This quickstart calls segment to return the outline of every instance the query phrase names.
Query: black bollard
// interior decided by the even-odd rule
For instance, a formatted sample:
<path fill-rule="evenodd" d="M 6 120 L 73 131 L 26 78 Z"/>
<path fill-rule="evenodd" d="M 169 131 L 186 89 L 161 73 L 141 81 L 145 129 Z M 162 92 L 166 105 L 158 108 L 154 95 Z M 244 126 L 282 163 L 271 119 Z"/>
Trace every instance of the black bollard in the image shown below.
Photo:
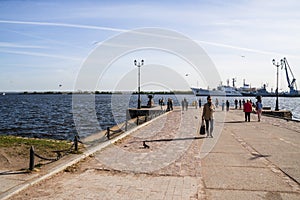
<path fill-rule="evenodd" d="M 78 151 L 78 137 L 79 136 L 75 135 L 74 140 L 75 151 Z"/>
<path fill-rule="evenodd" d="M 128 109 L 126 112 L 126 116 L 125 127 L 125 131 L 127 131 L 128 127 L 128 111 L 129 113 Z"/>
<path fill-rule="evenodd" d="M 30 156 L 29 169 L 31 172 L 34 168 L 34 148 L 35 147 L 31 146 L 30 151 Z"/>
<path fill-rule="evenodd" d="M 110 129 L 111 128 L 107 127 L 107 139 L 110 140 Z"/>

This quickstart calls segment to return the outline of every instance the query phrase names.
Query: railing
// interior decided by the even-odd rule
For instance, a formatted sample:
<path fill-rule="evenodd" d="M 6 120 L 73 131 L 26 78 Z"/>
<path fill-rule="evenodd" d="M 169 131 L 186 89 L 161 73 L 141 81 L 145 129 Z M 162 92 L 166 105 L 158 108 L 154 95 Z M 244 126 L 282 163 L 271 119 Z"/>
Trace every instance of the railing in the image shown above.
<path fill-rule="evenodd" d="M 149 114 L 145 115 L 138 116 L 135 118 L 131 119 L 130 120 L 127 112 L 126 116 L 126 120 L 125 122 L 119 129 L 113 130 L 109 127 L 108 126 L 105 135 L 108 140 L 109 140 L 113 137 L 115 137 L 123 133 L 129 129 L 133 129 L 132 128 L 142 124 L 155 118 L 164 113 L 166 112 L 162 110 L 158 112 L 153 112 Z"/>
<path fill-rule="evenodd" d="M 153 119 L 162 114 L 166 112 L 162 109 L 161 111 L 157 111 L 144 115 L 139 115 L 135 118 L 131 119 L 128 112 L 126 114 L 126 119 L 123 125 L 119 128 L 115 130 L 114 131 L 111 127 L 107 127 L 105 135 L 104 135 L 108 141 L 109 140 L 119 135 L 120 135 L 128 130 Z M 43 156 L 37 154 L 34 149 L 34 146 L 31 146 L 30 150 L 30 154 L 29 169 L 31 171 L 34 169 L 35 165 L 35 157 L 38 157 L 39 159 L 48 161 L 53 162 L 57 161 L 67 154 L 76 152 L 77 154 L 78 152 L 78 143 L 82 143 L 79 139 L 79 135 L 75 135 L 74 138 L 73 143 L 70 148 L 63 150 L 51 151 L 54 153 L 56 153 L 56 157 L 51 158 L 47 158 Z M 104 142 L 105 140 L 101 139 L 100 140 Z"/>
<path fill-rule="evenodd" d="M 78 143 L 83 143 L 78 139 L 80 138 L 76 135 L 74 138 L 73 143 L 70 148 L 63 150 L 59 150 L 53 151 L 51 152 L 56 153 L 56 157 L 54 158 L 47 158 L 43 156 L 37 154 L 34 149 L 34 146 L 31 146 L 30 150 L 29 169 L 30 171 L 34 170 L 35 164 L 35 157 L 38 157 L 39 159 L 53 162 L 58 160 L 62 158 L 64 156 L 70 153 L 77 152 L 78 152 Z M 74 147 L 74 151 L 73 149 Z"/>

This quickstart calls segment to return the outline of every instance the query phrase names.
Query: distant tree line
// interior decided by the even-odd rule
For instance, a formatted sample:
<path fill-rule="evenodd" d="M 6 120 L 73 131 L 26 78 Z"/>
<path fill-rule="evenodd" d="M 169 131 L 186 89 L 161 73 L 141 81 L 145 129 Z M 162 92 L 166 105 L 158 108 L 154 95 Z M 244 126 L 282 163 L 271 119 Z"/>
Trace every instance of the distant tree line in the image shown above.
<path fill-rule="evenodd" d="M 74 92 L 70 91 L 35 91 L 31 92 L 26 91 L 22 92 L 17 92 L 14 94 L 72 94 L 70 95 L 75 94 L 121 94 L 125 93 L 138 94 L 138 92 L 137 91 L 131 92 L 133 91 L 128 91 L 124 92 L 120 91 L 113 91 L 115 92 L 109 91 L 78 91 Z M 141 91 L 140 94 L 157 94 L 164 95 L 181 94 L 193 94 L 192 91 Z"/>

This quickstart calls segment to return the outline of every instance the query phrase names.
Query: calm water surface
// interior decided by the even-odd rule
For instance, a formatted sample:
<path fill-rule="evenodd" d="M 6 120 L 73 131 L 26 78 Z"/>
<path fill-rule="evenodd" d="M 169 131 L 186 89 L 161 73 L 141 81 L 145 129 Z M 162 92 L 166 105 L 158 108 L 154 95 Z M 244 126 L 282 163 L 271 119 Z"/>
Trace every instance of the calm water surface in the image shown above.
<path fill-rule="evenodd" d="M 0 97 L 0 135 L 13 135 L 29 137 L 63 139 L 72 139 L 77 132 L 84 137 L 112 126 L 125 121 L 126 113 L 127 108 L 136 108 L 137 95 L 92 95 L 78 95 L 82 101 L 72 106 L 72 95 L 48 94 L 7 94 Z M 294 119 L 300 119 L 300 98 L 286 98 L 280 97 L 279 104 L 280 109 L 284 109 L 292 111 Z M 163 98 L 166 100 L 172 98 L 175 106 L 178 106 L 183 98 L 187 98 L 190 103 L 201 98 L 191 95 L 154 95 L 155 104 L 158 104 L 158 99 Z M 273 110 L 275 107 L 275 98 L 267 97 L 263 99 L 263 106 L 270 106 Z M 146 105 L 148 100 L 147 95 L 141 95 L 142 99 L 142 105 Z M 80 126 L 75 126 L 73 115 L 80 121 Z M 232 107 L 235 97 L 228 98 Z M 217 97 L 219 101 L 226 100 L 224 97 Z M 202 103 L 206 102 L 205 97 L 201 97 Z M 95 114 L 95 120 L 88 114 Z M 251 100 L 255 102 L 254 96 Z M 217 98 L 213 97 L 213 102 Z"/>

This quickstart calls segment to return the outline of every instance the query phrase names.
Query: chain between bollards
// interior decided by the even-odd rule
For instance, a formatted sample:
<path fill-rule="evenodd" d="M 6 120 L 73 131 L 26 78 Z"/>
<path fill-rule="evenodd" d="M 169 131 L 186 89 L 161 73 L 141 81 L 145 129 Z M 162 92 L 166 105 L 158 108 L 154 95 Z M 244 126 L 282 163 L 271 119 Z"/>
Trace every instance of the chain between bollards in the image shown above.
<path fill-rule="evenodd" d="M 41 159 L 44 160 L 52 161 L 56 161 L 60 159 L 63 155 L 62 156 L 61 152 L 65 152 L 65 155 L 71 152 L 74 145 L 74 147 L 76 152 L 78 152 L 78 144 L 79 142 L 82 143 L 79 139 L 79 136 L 77 135 L 75 135 L 73 142 L 74 140 L 74 142 L 70 149 L 54 151 L 51 151 L 57 153 L 57 157 L 55 158 L 46 158 L 35 153 L 34 150 L 34 146 L 31 146 L 30 151 L 29 168 L 30 171 L 34 170 L 35 162 L 35 156 L 36 156 Z"/>

